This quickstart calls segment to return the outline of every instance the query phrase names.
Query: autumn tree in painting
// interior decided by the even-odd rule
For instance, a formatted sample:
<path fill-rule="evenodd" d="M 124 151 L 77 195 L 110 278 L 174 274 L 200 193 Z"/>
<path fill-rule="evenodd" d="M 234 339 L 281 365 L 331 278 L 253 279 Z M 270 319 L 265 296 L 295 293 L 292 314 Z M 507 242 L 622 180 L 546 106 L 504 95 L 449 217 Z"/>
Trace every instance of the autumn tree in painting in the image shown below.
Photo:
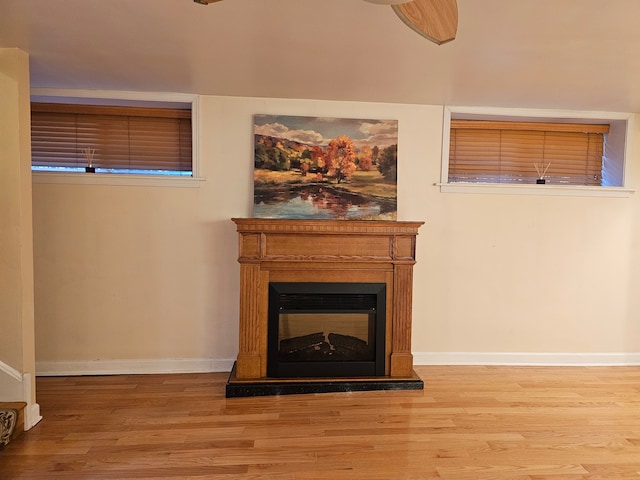
<path fill-rule="evenodd" d="M 358 160 L 357 164 L 359 170 L 364 171 L 370 171 L 372 167 L 372 148 L 366 145 L 360 148 L 358 155 Z"/>
<path fill-rule="evenodd" d="M 312 170 L 317 172 L 324 168 L 324 161 L 323 157 L 324 153 L 323 149 L 319 146 L 316 145 L 311 147 L 310 151 L 310 155 L 311 163 Z"/>
<path fill-rule="evenodd" d="M 378 162 L 378 169 L 383 176 L 386 180 L 395 182 L 397 179 L 397 143 L 382 150 L 379 157 Z"/>
<path fill-rule="evenodd" d="M 339 183 L 350 178 L 356 170 L 355 158 L 355 149 L 352 140 L 347 136 L 343 135 L 336 138 L 330 142 L 323 156 L 324 166 L 327 176 L 332 177 Z"/>

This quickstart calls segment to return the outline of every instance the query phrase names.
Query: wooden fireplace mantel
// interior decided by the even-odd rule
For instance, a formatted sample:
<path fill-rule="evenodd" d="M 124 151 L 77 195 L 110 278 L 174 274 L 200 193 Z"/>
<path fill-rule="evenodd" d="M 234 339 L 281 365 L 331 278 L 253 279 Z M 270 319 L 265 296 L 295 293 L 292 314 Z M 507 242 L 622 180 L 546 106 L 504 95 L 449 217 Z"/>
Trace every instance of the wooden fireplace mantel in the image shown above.
<path fill-rule="evenodd" d="M 371 221 L 353 220 L 314 220 L 233 218 L 239 234 L 240 301 L 239 351 L 234 374 L 238 380 L 268 380 L 267 371 L 268 286 L 270 282 L 362 282 L 385 283 L 387 295 L 385 363 L 385 377 L 411 377 L 413 373 L 413 357 L 411 353 L 412 289 L 417 230 L 424 222 Z"/>

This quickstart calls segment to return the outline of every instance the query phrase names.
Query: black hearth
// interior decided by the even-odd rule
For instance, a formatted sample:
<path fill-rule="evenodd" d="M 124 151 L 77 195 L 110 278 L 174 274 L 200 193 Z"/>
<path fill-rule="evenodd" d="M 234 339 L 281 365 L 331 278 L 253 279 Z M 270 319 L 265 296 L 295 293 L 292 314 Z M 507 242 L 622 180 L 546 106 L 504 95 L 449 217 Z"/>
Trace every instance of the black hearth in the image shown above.
<path fill-rule="evenodd" d="M 386 287 L 385 283 L 319 283 L 278 282 L 269 284 L 267 364 L 267 375 L 272 378 L 384 376 L 385 372 L 385 333 Z"/>

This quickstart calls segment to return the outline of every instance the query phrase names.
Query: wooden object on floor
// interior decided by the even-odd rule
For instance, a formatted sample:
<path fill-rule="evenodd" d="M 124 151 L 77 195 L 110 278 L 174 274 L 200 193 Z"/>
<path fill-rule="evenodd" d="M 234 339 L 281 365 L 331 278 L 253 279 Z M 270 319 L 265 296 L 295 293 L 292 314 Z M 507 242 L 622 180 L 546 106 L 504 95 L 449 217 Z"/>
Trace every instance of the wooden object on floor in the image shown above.
<path fill-rule="evenodd" d="M 640 474 L 640 367 L 549 367 L 419 366 L 415 369 L 425 381 L 424 391 L 382 391 L 226 399 L 223 392 L 228 373 L 165 375 L 138 375 L 79 377 L 46 377 L 37 379 L 38 400 L 44 419 L 0 451 L 0 479 L 65 479 L 201 478 L 233 480 L 390 479 L 520 480 L 637 479 Z"/>
<path fill-rule="evenodd" d="M 0 402 L 0 449 L 4 446 L 24 432 L 24 410 L 26 406 L 26 402 Z"/>
<path fill-rule="evenodd" d="M 412 289 L 412 270 L 415 263 L 415 246 L 417 230 L 424 222 L 302 220 L 282 219 L 235 218 L 239 239 L 240 290 L 239 349 L 236 365 L 237 379 L 263 379 L 268 382 L 267 373 L 268 288 L 269 282 L 358 282 L 385 283 L 387 295 L 385 365 L 385 376 L 410 378 L 413 374 L 413 358 L 411 353 Z"/>

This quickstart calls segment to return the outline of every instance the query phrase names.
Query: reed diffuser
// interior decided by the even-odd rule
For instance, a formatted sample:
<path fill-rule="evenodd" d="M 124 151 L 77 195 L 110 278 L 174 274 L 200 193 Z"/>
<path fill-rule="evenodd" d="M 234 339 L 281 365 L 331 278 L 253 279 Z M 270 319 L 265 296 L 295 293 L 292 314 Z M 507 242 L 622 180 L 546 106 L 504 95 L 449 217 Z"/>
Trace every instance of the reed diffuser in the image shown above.
<path fill-rule="evenodd" d="M 95 149 L 91 148 L 86 148 L 82 150 L 82 152 L 86 160 L 87 164 L 85 168 L 85 172 L 90 173 L 95 173 L 95 168 L 93 165 L 93 158 L 95 153 Z"/>
<path fill-rule="evenodd" d="M 538 177 L 536 180 L 536 184 L 545 184 L 546 182 L 545 178 L 544 178 L 546 173 L 550 166 L 549 162 L 546 167 L 543 168 L 543 164 L 534 163 L 534 166 L 538 175 Z"/>

